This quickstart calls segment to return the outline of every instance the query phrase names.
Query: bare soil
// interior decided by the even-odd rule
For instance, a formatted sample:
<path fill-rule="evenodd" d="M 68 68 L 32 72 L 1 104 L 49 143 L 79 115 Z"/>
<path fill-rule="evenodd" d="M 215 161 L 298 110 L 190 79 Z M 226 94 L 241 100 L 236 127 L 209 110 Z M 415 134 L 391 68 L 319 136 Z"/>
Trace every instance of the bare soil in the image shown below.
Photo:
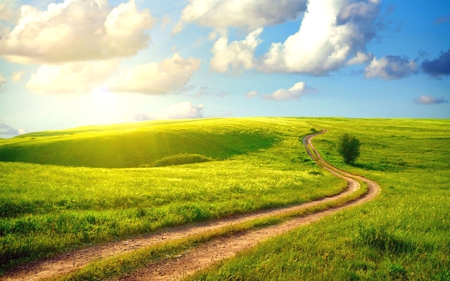
<path fill-rule="evenodd" d="M 310 141 L 316 134 L 305 137 L 303 142 L 309 155 L 320 165 L 338 177 L 347 180 L 348 186 L 344 191 L 336 195 L 327 197 L 304 204 L 237 216 L 225 219 L 159 231 L 150 235 L 135 238 L 124 241 L 103 244 L 82 249 L 19 267 L 0 278 L 2 280 L 12 281 L 21 280 L 39 280 L 66 274 L 85 266 L 94 261 L 131 252 L 144 247 L 155 245 L 201 233 L 226 227 L 256 219 L 263 218 L 305 209 L 342 198 L 356 191 L 360 186 L 356 179 L 366 182 L 369 190 L 365 195 L 340 207 L 332 208 L 302 217 L 292 219 L 281 224 L 260 229 L 217 238 L 179 256 L 160 261 L 120 279 L 121 280 L 177 280 L 220 261 L 234 256 L 239 252 L 252 247 L 264 240 L 318 220 L 325 216 L 335 213 L 343 209 L 366 202 L 374 198 L 380 191 L 378 184 L 363 177 L 351 174 L 333 167 L 322 159 Z"/>

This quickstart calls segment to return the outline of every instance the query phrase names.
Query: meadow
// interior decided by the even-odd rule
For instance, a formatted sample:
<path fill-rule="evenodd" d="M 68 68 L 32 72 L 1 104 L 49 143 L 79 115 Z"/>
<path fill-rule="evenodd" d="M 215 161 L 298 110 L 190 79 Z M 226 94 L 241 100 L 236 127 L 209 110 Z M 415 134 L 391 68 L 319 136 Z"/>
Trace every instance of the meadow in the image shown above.
<path fill-rule="evenodd" d="M 317 118 L 308 120 L 309 124 L 316 129 L 328 129 L 328 133 L 316 137 L 313 142 L 325 160 L 342 169 L 365 176 L 378 182 L 382 189 L 381 194 L 373 201 L 326 218 L 321 221 L 269 240 L 231 260 L 223 262 L 216 266 L 186 279 L 187 280 L 441 280 L 450 280 L 450 120 Z M 361 142 L 361 155 L 354 166 L 346 165 L 337 152 L 338 138 L 344 133 L 354 134 Z"/>
<path fill-rule="evenodd" d="M 450 120 L 313 118 L 248 118 L 244 119 L 210 119 L 190 121 L 149 122 L 36 133 L 0 141 L 0 239 L 1 271 L 29 261 L 88 245 L 123 239 L 152 232 L 162 228 L 227 217 L 236 214 L 310 201 L 342 190 L 346 185 L 316 165 L 308 156 L 299 140 L 310 132 L 326 129 L 327 133 L 316 137 L 312 142 L 326 160 L 337 167 L 377 181 L 383 190 L 375 200 L 328 217 L 318 222 L 269 240 L 250 250 L 186 279 L 191 280 L 450 280 L 450 147 Z M 66 280 L 95 280 L 96 276 L 109 276 L 129 272 L 129 267 L 174 254 L 215 236 L 275 223 L 278 219 L 274 218 L 219 231 L 154 249 L 144 249 L 126 257 L 118 257 L 87 268 L 84 273 L 76 274 Z M 337 152 L 338 138 L 344 133 L 354 134 L 361 142 L 361 155 L 354 165 L 346 165 Z"/>
<path fill-rule="evenodd" d="M 302 136 L 308 134 L 312 128 L 308 120 L 293 118 L 253 118 L 249 119 L 209 119 L 193 121 L 149 122 L 108 126 L 83 127 L 70 130 L 33 133 L 0 141 L 0 272 L 19 264 L 94 244 L 123 239 L 152 232 L 162 228 L 227 217 L 237 214 L 307 202 L 327 195 L 336 194 L 344 188 L 346 183 L 324 172 L 309 159 L 300 141 Z"/>

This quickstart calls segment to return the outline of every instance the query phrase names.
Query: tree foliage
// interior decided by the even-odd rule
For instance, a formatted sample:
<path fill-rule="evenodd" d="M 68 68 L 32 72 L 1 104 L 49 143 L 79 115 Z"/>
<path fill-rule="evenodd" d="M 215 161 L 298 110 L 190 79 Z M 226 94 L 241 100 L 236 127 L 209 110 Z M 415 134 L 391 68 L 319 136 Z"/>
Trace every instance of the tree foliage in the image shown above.
<path fill-rule="evenodd" d="M 343 135 L 342 135 L 340 139 L 339 146 L 339 154 L 344 158 L 344 162 L 347 164 L 354 164 L 354 163 L 359 156 L 360 154 L 360 141 L 355 137 L 347 133 Z"/>

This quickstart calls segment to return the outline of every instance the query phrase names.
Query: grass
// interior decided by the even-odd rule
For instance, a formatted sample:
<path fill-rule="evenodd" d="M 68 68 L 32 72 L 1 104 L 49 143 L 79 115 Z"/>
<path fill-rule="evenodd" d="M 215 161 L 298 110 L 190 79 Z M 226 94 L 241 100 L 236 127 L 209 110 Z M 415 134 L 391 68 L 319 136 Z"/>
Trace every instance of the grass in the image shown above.
<path fill-rule="evenodd" d="M 115 126 L 107 130 L 94 127 L 69 131 L 63 131 L 40 133 L 33 133 L 15 138 L 0 146 L 0 161 L 7 162 L 20 162 L 81 167 L 126 168 L 137 167 L 159 161 L 165 157 L 183 154 L 199 154 L 205 158 L 223 159 L 273 146 L 279 139 L 279 132 L 266 131 L 264 127 L 252 126 L 252 122 L 236 122 L 232 125 L 219 119 L 210 119 L 199 122 L 172 122 L 168 123 L 154 122 L 146 122 L 147 126 L 144 127 L 140 124 L 123 128 L 119 129 Z"/>
<path fill-rule="evenodd" d="M 378 182 L 382 188 L 382 192 L 374 201 L 331 216 L 309 226 L 269 240 L 258 247 L 241 254 L 236 258 L 199 273 L 185 280 L 450 280 L 450 222 L 449 218 L 450 202 L 450 120 L 384 119 L 336 119 L 319 118 L 307 120 L 312 127 L 330 130 L 327 134 L 316 137 L 314 144 L 324 158 L 335 166 L 370 178 Z M 351 133 L 361 140 L 361 155 L 354 166 L 346 165 L 337 152 L 338 137 L 344 133 Z"/>
<path fill-rule="evenodd" d="M 345 188 L 343 182 L 325 173 L 310 160 L 298 139 L 299 135 L 307 134 L 311 127 L 304 120 L 289 118 L 261 118 L 257 119 L 214 119 L 191 122 L 155 122 L 132 124 L 109 127 L 92 127 L 63 131 L 36 133 L 1 141 L 0 146 L 0 157 L 11 157 L 0 163 L 0 271 L 26 262 L 88 245 L 121 239 L 152 232 L 161 228 L 215 219 L 252 211 L 301 203 L 336 193 Z M 123 166 L 132 168 L 106 168 L 116 155 L 127 160 Z M 76 156 L 93 152 L 109 156 L 105 158 L 97 158 L 91 155 L 80 160 Z M 193 156 L 214 161 L 186 164 Z M 162 167 L 138 168 L 142 164 L 163 162 Z M 143 154 L 154 156 L 134 161 L 142 147 Z M 167 159 L 178 159 L 177 166 L 167 166 Z M 178 157 L 185 152 L 191 157 Z M 47 152 L 52 149 L 54 153 L 47 157 Z M 189 141 L 181 137 L 188 136 Z"/>
<path fill-rule="evenodd" d="M 310 160 L 299 141 L 299 137 L 325 128 L 330 132 L 315 138 L 314 143 L 323 157 L 335 166 L 378 181 L 383 191 L 374 201 L 339 213 L 308 226 L 269 240 L 258 247 L 191 277 L 186 280 L 450 280 L 450 222 L 448 218 L 450 207 L 450 120 L 310 118 L 255 118 L 251 119 L 216 119 L 185 122 L 154 122 L 102 127 L 89 127 L 64 131 L 36 133 L 0 142 L 0 155 L 17 155 L 0 165 L 0 247 L 2 270 L 24 262 L 90 244 L 119 239 L 150 232 L 164 227 L 228 216 L 232 214 L 308 201 L 340 190 L 343 184 L 318 167 Z M 151 143 L 162 145 L 162 153 L 139 161 L 124 161 L 119 168 L 107 168 L 108 158 L 90 160 L 82 164 L 76 157 L 66 163 L 38 162 L 46 159 L 39 145 L 86 151 L 86 146 L 77 147 L 79 143 L 120 140 L 123 135 L 141 145 L 150 131 L 160 138 Z M 280 222 L 286 218 L 272 218 L 213 233 L 187 241 L 181 241 L 91 265 L 72 276 L 67 276 L 66 280 L 85 280 L 104 279 L 132 271 L 155 258 L 177 253 L 215 236 Z M 344 133 L 351 133 L 361 140 L 361 156 L 353 166 L 346 165 L 337 152 L 337 140 Z M 172 149 L 161 139 L 172 133 L 169 142 L 175 146 L 180 132 L 200 137 L 190 143 L 190 150 Z M 127 155 L 117 144 L 98 148 L 104 152 L 113 147 L 116 154 Z M 36 154 L 35 162 L 23 158 L 21 150 Z M 221 140 L 221 146 L 205 145 L 202 139 Z M 191 155 L 211 161 L 186 165 L 182 163 L 199 162 Z M 136 168 L 142 165 L 156 166 L 157 161 L 163 162 L 162 167 Z M 249 142 L 233 143 L 233 137 L 244 138 Z M 62 158 L 69 151 L 59 150 Z"/>
<path fill-rule="evenodd" d="M 52 278 L 48 281 L 70 281 L 93 280 L 105 280 L 118 278 L 143 268 L 157 261 L 181 254 L 194 247 L 218 237 L 225 237 L 230 235 L 244 232 L 281 223 L 291 218 L 303 216 L 334 207 L 339 207 L 347 202 L 355 199 L 367 192 L 367 186 L 362 183 L 361 189 L 339 200 L 322 204 L 302 210 L 250 221 L 191 236 L 187 238 L 180 239 L 159 245 L 154 245 L 129 253 L 93 262 L 87 266 L 63 276 Z"/>

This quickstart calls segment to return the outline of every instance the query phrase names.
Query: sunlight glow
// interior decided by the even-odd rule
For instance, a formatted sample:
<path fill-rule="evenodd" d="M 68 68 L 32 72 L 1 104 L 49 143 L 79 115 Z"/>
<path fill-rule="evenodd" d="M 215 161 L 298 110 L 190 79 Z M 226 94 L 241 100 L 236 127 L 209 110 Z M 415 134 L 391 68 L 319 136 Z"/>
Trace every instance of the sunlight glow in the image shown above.
<path fill-rule="evenodd" d="M 119 113 L 122 107 L 120 95 L 119 94 L 110 92 L 108 88 L 101 86 L 93 89 L 87 97 L 85 106 L 84 111 L 88 117 L 92 124 L 108 124 L 120 122 L 124 122 L 123 118 L 123 114 Z"/>
<path fill-rule="evenodd" d="M 92 90 L 91 95 L 92 102 L 97 106 L 104 108 L 110 108 L 112 109 L 116 104 L 117 106 L 118 99 L 117 95 L 108 91 L 110 90 L 106 87 L 97 87 Z"/>

